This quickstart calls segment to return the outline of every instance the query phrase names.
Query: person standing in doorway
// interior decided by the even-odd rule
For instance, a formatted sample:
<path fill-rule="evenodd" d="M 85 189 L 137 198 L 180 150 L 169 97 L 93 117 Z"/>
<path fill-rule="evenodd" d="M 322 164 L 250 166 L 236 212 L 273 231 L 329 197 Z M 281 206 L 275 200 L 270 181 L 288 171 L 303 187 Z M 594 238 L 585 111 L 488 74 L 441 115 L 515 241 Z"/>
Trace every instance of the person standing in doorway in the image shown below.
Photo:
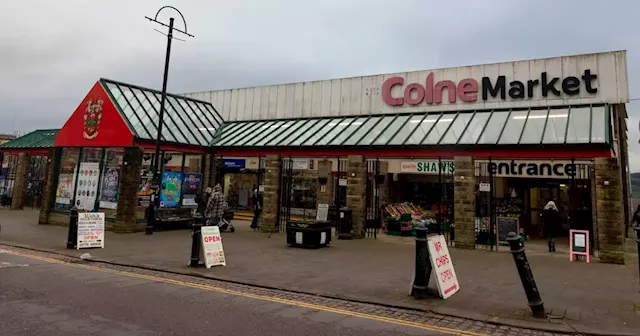
<path fill-rule="evenodd" d="M 260 194 L 259 189 L 255 188 L 254 190 L 253 197 L 253 210 L 254 214 L 251 226 L 250 227 L 255 230 L 258 226 L 258 221 L 262 211 L 263 203 L 263 197 L 261 193 Z"/>
<path fill-rule="evenodd" d="M 221 219 L 224 211 L 225 198 L 221 187 L 218 183 L 213 189 L 211 196 L 209 198 L 205 212 L 206 225 L 217 225 Z"/>
<path fill-rule="evenodd" d="M 543 223 L 543 228 L 548 240 L 548 244 L 549 252 L 554 252 L 556 251 L 555 247 L 556 239 L 561 227 L 561 219 L 560 214 L 556 205 L 554 201 L 549 201 L 545 206 L 541 215 Z"/>

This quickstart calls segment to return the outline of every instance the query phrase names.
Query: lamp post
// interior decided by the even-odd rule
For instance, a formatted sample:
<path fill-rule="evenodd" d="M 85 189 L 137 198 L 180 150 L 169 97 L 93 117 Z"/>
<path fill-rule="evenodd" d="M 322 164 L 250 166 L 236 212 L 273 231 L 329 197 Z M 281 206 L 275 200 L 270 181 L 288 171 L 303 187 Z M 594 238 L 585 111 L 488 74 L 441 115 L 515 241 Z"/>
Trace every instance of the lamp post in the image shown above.
<path fill-rule="evenodd" d="M 186 21 L 180 11 L 174 7 L 170 6 L 165 6 L 160 8 L 153 19 L 145 16 L 148 20 L 164 26 L 168 28 L 167 39 L 167 43 L 164 70 L 160 107 L 155 150 L 155 159 L 153 163 L 153 172 L 152 185 L 153 193 L 150 200 L 147 215 L 147 225 L 145 231 L 146 235 L 152 235 L 155 229 L 154 224 L 156 216 L 155 215 L 156 210 L 159 206 L 160 178 L 160 149 L 165 108 L 167 83 L 171 49 L 171 45 L 174 31 L 181 33 L 189 37 L 195 37 L 187 32 L 187 28 Z M 158 21 L 158 16 L 163 9 L 172 9 L 180 15 L 184 25 L 184 31 L 174 27 L 174 18 L 170 17 L 168 24 Z"/>

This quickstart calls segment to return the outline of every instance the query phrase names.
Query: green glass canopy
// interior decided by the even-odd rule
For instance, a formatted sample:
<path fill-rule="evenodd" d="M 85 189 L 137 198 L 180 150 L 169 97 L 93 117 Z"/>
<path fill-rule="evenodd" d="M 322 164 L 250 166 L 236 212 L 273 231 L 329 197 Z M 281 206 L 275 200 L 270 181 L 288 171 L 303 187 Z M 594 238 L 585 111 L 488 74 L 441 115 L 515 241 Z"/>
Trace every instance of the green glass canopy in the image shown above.
<path fill-rule="evenodd" d="M 202 146 L 206 146 L 213 141 L 215 132 L 223 123 L 223 119 L 210 103 L 172 94 L 167 94 L 162 131 L 162 140 L 175 143 Z M 128 123 L 135 136 L 141 139 L 155 140 L 157 136 L 161 96 L 161 92 L 150 89 L 105 79 L 101 79 L 102 84 Z"/>
<path fill-rule="evenodd" d="M 362 116 L 347 116 L 293 119 L 230 122 L 223 125 L 216 133 L 211 145 L 215 147 L 246 147 L 375 146 L 488 145 L 581 144 L 601 144 L 610 143 L 610 121 L 609 105 L 582 105 L 576 106 L 466 111 L 427 112 Z"/>
<path fill-rule="evenodd" d="M 59 130 L 60 129 L 47 129 L 45 130 L 35 130 L 31 132 L 12 140 L 0 145 L 0 151 L 3 149 L 46 149 L 54 147 L 54 141 L 55 137 Z"/>

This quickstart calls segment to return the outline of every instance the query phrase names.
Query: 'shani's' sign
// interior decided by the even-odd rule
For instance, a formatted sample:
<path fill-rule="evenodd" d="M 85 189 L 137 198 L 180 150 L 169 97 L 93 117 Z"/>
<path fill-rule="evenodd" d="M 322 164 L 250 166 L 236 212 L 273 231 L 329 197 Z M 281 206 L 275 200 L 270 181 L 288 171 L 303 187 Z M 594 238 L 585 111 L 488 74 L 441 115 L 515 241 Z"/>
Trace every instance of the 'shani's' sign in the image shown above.
<path fill-rule="evenodd" d="M 508 95 L 513 100 L 533 98 L 535 91 L 539 91 L 543 97 L 554 96 L 561 97 L 563 93 L 569 96 L 579 95 L 582 88 L 591 95 L 597 93 L 598 89 L 595 85 L 598 75 L 591 73 L 591 69 L 586 69 L 581 77 L 569 76 L 562 78 L 549 76 L 546 72 L 542 72 L 539 79 L 531 79 L 524 82 L 516 80 L 512 81 L 507 85 L 506 76 L 500 76 L 494 81 L 488 77 L 483 77 L 480 84 L 475 78 L 465 78 L 456 83 L 450 80 L 444 80 L 434 83 L 434 74 L 430 73 L 426 78 L 425 85 L 418 83 L 410 83 L 404 87 L 405 79 L 397 76 L 386 79 L 381 88 L 382 97 L 385 103 L 392 106 L 400 106 L 406 104 L 412 105 L 427 104 L 441 104 L 446 89 L 448 103 L 454 103 L 459 99 L 464 102 L 476 102 L 479 98 L 486 101 L 490 97 L 506 100 Z M 403 94 L 394 96 L 391 91 L 397 86 L 404 86 Z"/>

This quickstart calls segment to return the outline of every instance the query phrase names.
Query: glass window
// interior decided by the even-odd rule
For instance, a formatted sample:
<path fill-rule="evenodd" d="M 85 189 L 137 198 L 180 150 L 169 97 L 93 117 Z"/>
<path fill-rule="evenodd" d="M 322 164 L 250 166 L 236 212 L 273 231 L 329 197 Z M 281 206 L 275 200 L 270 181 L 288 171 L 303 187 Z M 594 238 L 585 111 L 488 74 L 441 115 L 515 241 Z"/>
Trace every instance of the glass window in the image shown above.
<path fill-rule="evenodd" d="M 345 122 L 342 117 L 333 119 L 323 127 L 316 132 L 312 133 L 311 137 L 304 141 L 303 146 L 313 146 L 317 141 L 319 146 L 323 140 L 326 142 L 326 140 L 322 138 L 328 133 L 332 132 L 332 130 L 341 126 L 339 125 Z"/>
<path fill-rule="evenodd" d="M 271 133 L 275 131 L 277 125 L 282 122 L 266 122 L 260 126 L 257 130 L 254 130 L 252 136 L 247 136 L 246 141 L 237 142 L 236 145 L 239 146 L 253 146 L 255 143 Z"/>
<path fill-rule="evenodd" d="M 273 143 L 274 147 L 275 145 L 286 146 L 291 145 L 292 142 L 297 140 L 302 137 L 308 136 L 304 133 L 309 129 L 310 129 L 316 124 L 323 120 L 319 119 L 309 119 L 296 126 L 296 129 L 287 136 L 286 137 L 282 137 L 276 142 L 275 140 Z M 301 141 L 305 139 L 300 139 Z"/>
<path fill-rule="evenodd" d="M 194 104 L 198 107 L 205 118 L 210 119 L 210 120 L 214 125 L 214 126 L 218 127 L 224 123 L 221 117 L 219 117 L 218 113 L 214 111 L 212 105 L 208 105 L 200 102 L 194 102 Z"/>
<path fill-rule="evenodd" d="M 450 128 L 440 142 L 440 143 L 445 144 L 456 144 L 467 126 L 472 118 L 474 114 L 472 113 L 460 113 L 455 120 Z"/>
<path fill-rule="evenodd" d="M 367 117 L 360 117 L 351 122 L 351 124 L 343 129 L 329 144 L 330 145 L 339 145 L 348 137 L 366 122 Z"/>
<path fill-rule="evenodd" d="M 345 140 L 344 145 L 354 145 L 381 119 L 381 117 L 371 117 L 370 119 L 363 124 L 361 128 L 354 132 L 350 137 Z"/>
<path fill-rule="evenodd" d="M 210 132 L 214 132 L 221 124 L 213 116 L 209 114 L 207 109 L 203 109 L 200 105 L 193 101 L 189 100 L 185 100 L 186 104 L 190 107 L 194 114 L 201 119 L 203 123 L 205 123 L 204 127 L 208 129 Z"/>
<path fill-rule="evenodd" d="M 566 126 L 568 119 L 568 109 L 551 109 L 548 116 L 543 138 L 543 144 L 551 144 L 564 143 L 565 139 Z"/>
<path fill-rule="evenodd" d="M 431 129 L 436 123 L 439 118 L 440 118 L 441 114 L 434 114 L 432 115 L 428 115 L 423 119 L 416 121 L 417 125 L 414 131 L 406 141 L 406 144 L 411 145 L 416 145 L 421 144 L 425 137 Z M 414 123 L 414 120 L 410 120 L 410 123 Z"/>
<path fill-rule="evenodd" d="M 352 123 L 354 123 L 357 118 L 346 118 L 340 122 L 321 139 L 316 145 L 326 145 L 335 138 L 340 136 L 345 133 L 345 131 L 349 128 Z"/>
<path fill-rule="evenodd" d="M 531 110 L 528 115 L 520 141 L 521 144 L 539 144 L 541 140 L 547 118 L 548 110 Z"/>
<path fill-rule="evenodd" d="M 485 125 L 491 116 L 491 112 L 477 112 L 473 117 L 469 123 L 469 125 L 463 135 L 459 139 L 458 143 L 463 144 L 475 144 L 483 130 Z"/>
<path fill-rule="evenodd" d="M 509 115 L 509 111 L 504 111 L 500 112 L 494 111 L 491 116 L 478 142 L 480 144 L 496 144 L 501 133 L 505 123 Z"/>
<path fill-rule="evenodd" d="M 410 117 L 408 114 L 403 116 L 398 116 L 384 131 L 374 142 L 374 145 L 386 145 L 396 133 L 399 130 L 401 126 L 405 124 Z"/>
<path fill-rule="evenodd" d="M 226 140 L 231 137 L 235 136 L 236 133 L 240 131 L 244 128 L 251 123 L 243 122 L 237 122 L 239 123 L 228 124 L 220 128 L 216 131 L 215 136 L 211 144 L 217 144 L 219 142 Z"/>
<path fill-rule="evenodd" d="M 528 111 L 512 111 L 507 121 L 502 134 L 499 141 L 499 144 L 517 144 L 519 140 L 524 125 L 527 119 Z"/>
<path fill-rule="evenodd" d="M 99 209 L 103 212 L 105 212 L 105 216 L 111 218 L 115 217 L 119 196 L 119 185 L 121 178 L 121 167 L 123 162 L 124 150 L 121 148 L 110 148 L 105 150 L 100 187 Z"/>
<path fill-rule="evenodd" d="M 76 185 L 76 175 L 79 158 L 80 148 L 63 148 L 62 153 L 56 191 L 55 205 L 55 209 L 60 210 L 70 210 L 73 206 L 75 192 L 74 192 Z"/>
<path fill-rule="evenodd" d="M 220 142 L 216 143 L 217 146 L 224 145 L 232 145 L 238 140 L 236 139 L 241 139 L 244 134 L 252 129 L 255 125 L 260 124 L 262 123 L 258 122 L 247 122 L 249 123 L 242 124 L 240 128 L 235 129 L 232 131 L 233 133 L 223 137 Z"/>
<path fill-rule="evenodd" d="M 412 116 L 408 122 L 404 124 L 404 126 L 401 125 L 402 129 L 389 141 L 388 145 L 402 145 L 405 140 L 417 126 L 425 116 L 424 114 L 422 115 L 418 115 Z"/>
<path fill-rule="evenodd" d="M 159 125 L 160 101 L 157 96 L 152 93 L 146 93 L 142 91 L 151 103 L 151 107 L 157 114 L 157 118 L 153 116 L 156 126 Z M 169 118 L 163 117 L 163 130 L 161 136 L 165 141 L 176 142 L 180 142 L 168 128 L 167 125 L 167 119 Z"/>
<path fill-rule="evenodd" d="M 308 119 L 306 120 L 296 120 L 292 121 L 286 125 L 283 125 L 282 129 L 277 132 L 274 132 L 274 137 L 270 140 L 266 140 L 265 144 L 268 146 L 274 146 L 280 143 L 284 139 L 293 139 L 293 135 L 298 132 L 304 129 L 309 121 Z"/>
<path fill-rule="evenodd" d="M 610 126 L 606 123 L 605 113 L 608 113 L 608 111 L 603 105 L 598 107 L 592 107 L 591 124 L 591 141 L 594 143 L 603 143 L 607 142 L 606 135 L 606 128 Z"/>
<path fill-rule="evenodd" d="M 199 132 L 201 137 L 204 138 L 206 143 L 211 142 L 214 133 L 218 127 L 213 125 L 209 122 L 205 116 L 201 116 L 188 104 L 186 100 L 182 99 L 175 99 L 181 106 L 185 111 L 189 119 L 193 124 L 198 126 L 194 132 Z"/>
<path fill-rule="evenodd" d="M 365 136 L 357 145 L 369 145 L 373 143 L 380 135 L 390 124 L 395 118 L 395 116 L 391 116 L 387 117 L 383 117 L 382 120 L 370 130 L 369 130 Z"/>
<path fill-rule="evenodd" d="M 301 144 L 311 136 L 315 135 L 318 131 L 326 125 L 332 119 L 320 119 L 319 121 L 311 126 L 301 135 L 296 139 L 291 142 L 290 145 L 297 146 L 301 145 Z"/>
<path fill-rule="evenodd" d="M 189 144 L 202 145 L 206 145 L 207 141 L 198 130 L 203 125 L 196 119 L 194 120 L 189 118 L 189 115 L 174 97 L 167 97 L 167 99 L 171 105 L 176 114 L 172 116 L 178 126 L 178 127 L 182 127 L 183 132 L 189 141 Z"/>
<path fill-rule="evenodd" d="M 150 136 L 154 139 L 157 137 L 157 128 L 159 117 L 158 112 L 153 108 L 152 104 L 147 97 L 143 92 L 137 89 L 132 89 L 132 91 L 141 103 L 141 107 L 137 113 L 140 115 L 146 115 L 147 118 L 145 122 L 146 127 Z"/>
<path fill-rule="evenodd" d="M 434 145 L 438 143 L 444 134 L 452 124 L 457 116 L 456 114 L 443 114 L 438 120 L 428 134 L 426 139 L 421 144 L 429 144 Z"/>
<path fill-rule="evenodd" d="M 166 137 L 168 133 L 172 134 L 178 143 L 190 143 L 185 137 L 187 137 L 182 133 L 182 129 L 175 123 L 177 122 L 173 117 L 176 113 L 167 99 L 165 102 L 165 112 L 163 118 L 163 133 L 162 135 Z M 161 94 L 155 93 L 156 97 L 158 101 L 161 101 Z M 160 107 L 160 104 L 157 105 Z"/>
<path fill-rule="evenodd" d="M 589 125 L 590 115 L 590 107 L 583 107 L 579 108 L 569 108 L 569 121 L 567 132 L 567 143 L 589 143 L 590 135 Z"/>
<path fill-rule="evenodd" d="M 252 145 L 259 146 L 265 146 L 263 145 L 280 134 L 287 131 L 290 126 L 295 122 L 292 121 L 280 121 L 273 125 L 269 129 L 269 134 L 256 141 L 252 143 Z"/>
<path fill-rule="evenodd" d="M 183 153 L 179 152 L 170 152 L 166 151 L 168 152 L 164 152 L 164 158 L 162 162 L 162 171 L 177 172 L 181 172 L 183 167 Z"/>

